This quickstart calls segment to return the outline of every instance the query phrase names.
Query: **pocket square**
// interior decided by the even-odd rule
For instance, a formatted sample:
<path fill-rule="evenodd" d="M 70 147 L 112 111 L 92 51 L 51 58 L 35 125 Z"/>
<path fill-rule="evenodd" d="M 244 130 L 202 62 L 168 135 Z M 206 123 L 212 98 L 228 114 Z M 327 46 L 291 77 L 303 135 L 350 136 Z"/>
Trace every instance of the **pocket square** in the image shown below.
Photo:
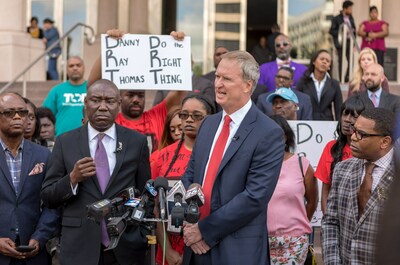
<path fill-rule="evenodd" d="M 43 172 L 43 168 L 45 164 L 46 163 L 41 162 L 43 163 L 38 163 L 36 164 L 28 175 L 29 176 L 38 174 Z"/>

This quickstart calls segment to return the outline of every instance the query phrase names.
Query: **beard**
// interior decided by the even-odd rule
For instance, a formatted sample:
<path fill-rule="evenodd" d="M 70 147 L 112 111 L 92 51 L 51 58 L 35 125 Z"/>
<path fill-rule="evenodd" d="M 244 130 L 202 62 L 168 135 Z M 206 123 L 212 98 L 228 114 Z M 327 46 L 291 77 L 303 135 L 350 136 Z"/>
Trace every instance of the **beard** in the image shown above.
<path fill-rule="evenodd" d="M 380 83 L 376 83 L 372 81 L 366 81 L 365 84 L 365 86 L 368 90 L 373 92 L 378 90 L 380 87 Z"/>

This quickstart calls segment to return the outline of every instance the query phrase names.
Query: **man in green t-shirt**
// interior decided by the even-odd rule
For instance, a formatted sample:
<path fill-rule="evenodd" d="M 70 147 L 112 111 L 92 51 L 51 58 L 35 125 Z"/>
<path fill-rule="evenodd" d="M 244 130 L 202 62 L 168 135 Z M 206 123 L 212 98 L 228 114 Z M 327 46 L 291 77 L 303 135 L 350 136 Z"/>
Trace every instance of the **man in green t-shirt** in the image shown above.
<path fill-rule="evenodd" d="M 56 117 L 56 136 L 81 126 L 83 105 L 86 94 L 87 81 L 84 78 L 84 62 L 80 57 L 74 56 L 69 58 L 67 65 L 67 75 L 69 80 L 63 83 L 59 84 L 52 88 L 42 106 L 50 108 Z"/>

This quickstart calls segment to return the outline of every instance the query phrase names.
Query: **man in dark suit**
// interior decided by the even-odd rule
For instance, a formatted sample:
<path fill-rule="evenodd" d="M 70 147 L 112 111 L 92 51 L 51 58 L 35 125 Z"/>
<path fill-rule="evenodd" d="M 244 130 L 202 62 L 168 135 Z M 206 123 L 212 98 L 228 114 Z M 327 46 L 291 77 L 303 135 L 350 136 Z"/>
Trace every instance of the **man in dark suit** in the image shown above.
<path fill-rule="evenodd" d="M 50 152 L 45 148 L 24 139 L 24 127 L 27 121 L 28 111 L 24 100 L 17 94 L 8 93 L 0 95 L 0 142 L 1 146 L 0 159 L 0 207 L 1 211 L 0 218 L 0 264 L 43 265 L 48 264 L 45 245 L 47 240 L 51 238 L 56 229 L 58 218 L 57 212 L 41 206 L 40 195 L 41 186 L 47 169 Z M 25 253 L 16 250 L 17 245 L 28 245 L 34 249 Z"/>
<path fill-rule="evenodd" d="M 216 72 L 215 89 L 217 102 L 224 110 L 216 115 L 209 116 L 204 120 L 198 134 L 188 167 L 182 179 L 183 183 L 187 187 L 193 183 L 197 183 L 203 187 L 205 202 L 201 209 L 201 219 L 198 223 L 186 225 L 184 229 L 184 240 L 187 247 L 185 251 L 183 263 L 215 265 L 220 264 L 256 264 L 260 265 L 269 264 L 266 212 L 268 203 L 276 185 L 282 163 L 284 146 L 282 130 L 271 120 L 257 109 L 250 99 L 252 91 L 256 85 L 259 74 L 259 66 L 249 53 L 241 51 L 233 51 L 223 55 Z"/>
<path fill-rule="evenodd" d="M 329 32 L 333 39 L 334 45 L 336 49 L 338 57 L 339 63 L 339 74 L 341 77 L 343 61 L 342 60 L 342 54 L 343 50 L 342 48 L 343 44 L 339 41 L 340 27 L 345 23 L 348 27 L 346 28 L 355 34 L 356 30 L 354 19 L 352 15 L 353 1 L 344 1 L 342 5 L 342 10 L 340 14 L 334 17 L 331 22 L 331 27 Z M 351 47 L 350 46 L 350 34 L 346 38 L 346 56 L 347 62 L 351 62 L 349 60 Z M 349 67 L 347 67 L 345 78 L 345 82 L 349 82 Z"/>
<path fill-rule="evenodd" d="M 88 88 L 87 95 L 84 102 L 85 112 L 88 119 L 88 123 L 79 128 L 57 137 L 41 194 L 42 200 L 48 206 L 53 208 L 63 206 L 63 210 L 61 234 L 61 263 L 66 265 L 87 264 L 91 265 L 126 264 L 144 264 L 147 241 L 141 227 L 129 226 L 122 236 L 117 247 L 113 250 L 103 251 L 108 245 L 109 241 L 103 222 L 101 225 L 87 219 L 87 205 L 106 198 L 114 198 L 123 189 L 133 186 L 142 191 L 146 181 L 150 178 L 149 153 L 146 137 L 137 132 L 118 125 L 114 122 L 120 107 L 120 94 L 117 87 L 109 80 L 98 80 Z"/>
<path fill-rule="evenodd" d="M 297 95 L 298 101 L 297 120 L 312 120 L 312 105 L 310 97 L 306 94 L 294 89 L 293 92 Z M 291 88 L 294 81 L 293 76 L 294 72 L 292 68 L 288 67 L 281 67 L 278 71 L 275 77 L 275 81 L 276 89 L 283 87 L 286 88 Z M 273 92 L 263 93 L 265 91 L 264 89 L 261 95 L 259 87 L 258 85 L 253 93 L 252 98 L 257 97 L 258 99 L 256 102 L 257 107 L 264 113 L 268 116 L 274 114 L 271 103 L 267 101 L 267 97 Z"/>
<path fill-rule="evenodd" d="M 328 196 L 327 209 L 322 221 L 322 244 L 324 264 L 385 264 L 383 263 L 375 263 L 375 242 L 379 227 L 379 221 L 383 212 L 383 206 L 388 197 L 389 191 L 395 176 L 393 163 L 393 143 L 392 139 L 394 115 L 391 111 L 380 108 L 372 108 L 363 111 L 352 128 L 353 132 L 350 147 L 353 157 L 337 164 L 332 177 L 332 187 Z"/>
<path fill-rule="evenodd" d="M 392 111 L 398 113 L 400 112 L 400 97 L 389 93 L 383 90 L 381 85 L 385 78 L 384 71 L 383 67 L 378 64 L 372 64 L 365 70 L 362 79 L 366 86 L 367 90 L 363 92 L 361 92 L 360 97 L 364 102 L 371 101 L 375 107 L 379 107 L 387 109 Z"/>

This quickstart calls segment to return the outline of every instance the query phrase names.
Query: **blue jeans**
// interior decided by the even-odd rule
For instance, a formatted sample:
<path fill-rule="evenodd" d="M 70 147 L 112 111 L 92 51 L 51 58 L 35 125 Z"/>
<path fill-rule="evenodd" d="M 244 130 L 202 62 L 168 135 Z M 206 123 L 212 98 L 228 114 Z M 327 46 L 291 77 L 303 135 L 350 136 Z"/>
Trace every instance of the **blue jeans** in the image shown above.
<path fill-rule="evenodd" d="M 55 58 L 50 57 L 48 61 L 48 71 L 49 79 L 52 80 L 58 80 L 59 78 L 59 76 L 57 70 L 57 57 Z"/>

